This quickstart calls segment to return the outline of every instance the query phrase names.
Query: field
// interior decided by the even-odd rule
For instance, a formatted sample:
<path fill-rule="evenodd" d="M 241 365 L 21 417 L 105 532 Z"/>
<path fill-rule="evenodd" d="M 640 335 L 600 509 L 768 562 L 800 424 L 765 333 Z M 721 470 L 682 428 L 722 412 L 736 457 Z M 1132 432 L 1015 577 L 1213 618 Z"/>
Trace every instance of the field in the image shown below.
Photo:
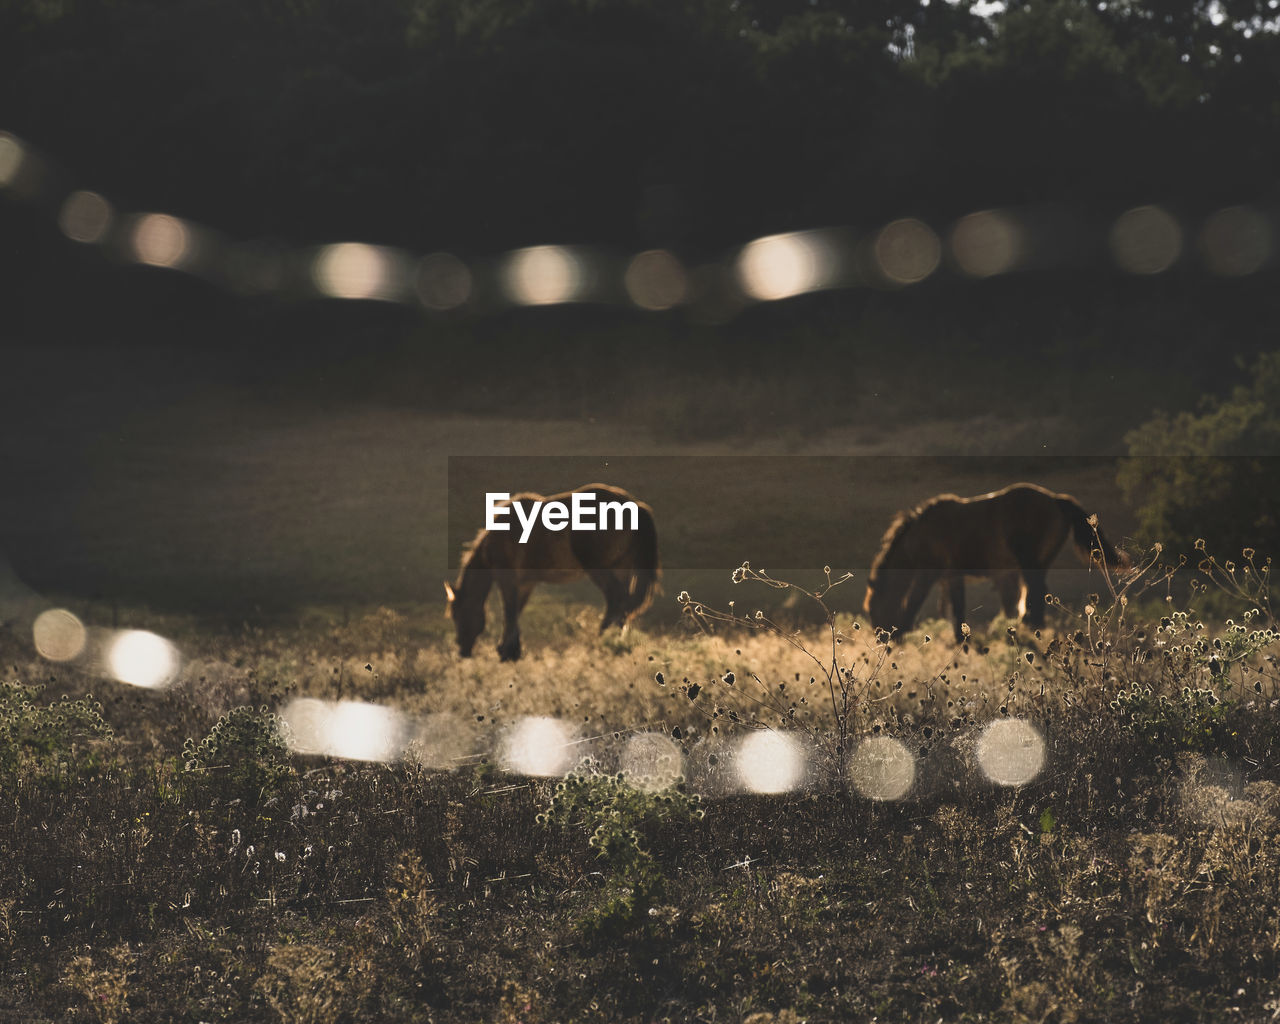
<path fill-rule="evenodd" d="M 14 803 L 0 832 L 0 1021 L 825 1021 L 1270 1019 L 1280 1004 L 1280 814 L 1277 644 L 1264 595 L 1197 594 L 1152 567 L 1128 586 L 1060 560 L 1049 576 L 1061 604 L 1043 636 L 991 615 L 989 592 L 975 589 L 972 637 L 960 648 L 934 614 L 890 648 L 858 616 L 867 562 L 892 511 L 943 489 L 973 492 L 1026 476 L 1081 495 L 1117 538 L 1129 528 L 1108 458 L 1039 456 L 1028 439 L 1054 436 L 1053 423 L 931 422 L 891 434 L 870 423 L 750 442 L 656 442 L 608 422 L 512 420 L 338 405 L 318 413 L 217 393 L 58 415 L 6 439 L 8 460 L 32 486 L 7 493 L 3 513 L 17 575 L 7 580 L 0 721 L 0 773 Z M 437 593 L 491 483 L 550 474 L 549 490 L 613 473 L 656 506 L 667 572 L 665 594 L 637 628 L 601 636 L 591 588 L 542 589 L 525 613 L 525 660 L 499 664 L 490 631 L 470 661 L 458 659 Z M 100 652 L 63 666 L 34 654 L 20 577 L 82 618 L 96 639 L 136 627 L 168 637 L 183 656 L 174 685 L 150 690 L 113 682 Z M 294 698 L 393 708 L 406 755 L 373 760 L 307 753 Z M 822 565 L 855 575 L 823 596 L 728 577 L 743 558 L 811 592 L 826 585 Z"/>
<path fill-rule="evenodd" d="M 1166 622 L 1062 612 L 1056 633 L 1035 638 L 999 622 L 956 649 L 934 621 L 889 650 L 844 614 L 827 626 L 760 628 L 722 623 L 712 637 L 672 627 L 597 637 L 594 608 L 543 598 L 528 610 L 529 657 L 517 665 L 455 659 L 443 620 L 381 608 L 340 620 L 312 613 L 285 627 L 214 631 L 192 617 L 146 618 L 187 654 L 182 680 L 166 691 L 132 690 L 49 667 L 6 640 L 6 673 L 35 689 L 5 688 L 0 769 L 15 803 L 0 839 L 8 880 L 0 907 L 5 1020 L 190 1020 L 1040 1020 L 1265 1019 L 1273 1012 L 1280 933 L 1280 793 L 1270 769 L 1277 757 L 1275 635 L 1247 627 L 1201 630 L 1175 614 Z M 291 755 L 280 742 L 272 709 L 296 695 L 389 703 L 420 726 L 408 758 L 387 764 Z M 563 722 L 572 774 L 562 781 L 508 771 L 510 735 L 530 715 Z M 736 750 L 762 724 L 796 737 L 808 768 L 773 794 Z M 637 735 L 679 757 L 687 780 L 676 789 L 643 788 L 660 768 L 617 776 Z M 894 738 L 914 763 L 914 783 L 902 794 L 900 756 L 860 761 L 861 742 Z M 994 759 L 983 727 L 1011 719 L 1035 726 Z"/>

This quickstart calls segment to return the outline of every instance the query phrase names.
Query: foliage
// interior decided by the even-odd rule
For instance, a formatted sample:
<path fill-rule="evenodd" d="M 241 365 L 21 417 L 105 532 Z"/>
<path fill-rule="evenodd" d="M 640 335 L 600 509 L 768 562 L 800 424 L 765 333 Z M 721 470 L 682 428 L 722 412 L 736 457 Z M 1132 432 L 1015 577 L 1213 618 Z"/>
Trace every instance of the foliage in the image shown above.
<path fill-rule="evenodd" d="M 69 962 L 63 981 L 82 998 L 93 1018 L 103 1024 L 117 1024 L 128 1019 L 129 975 L 132 955 L 126 942 L 96 956 L 87 954 L 75 957 Z"/>
<path fill-rule="evenodd" d="M 1118 693 L 1111 705 L 1120 715 L 1123 724 L 1141 743 L 1154 750 L 1186 750 L 1202 752 L 1221 752 L 1228 735 L 1228 713 L 1231 706 L 1209 689 L 1185 687 L 1173 696 L 1155 692 L 1152 687 L 1134 683 Z"/>
<path fill-rule="evenodd" d="M 1235 387 L 1228 398 L 1204 396 L 1199 412 L 1160 413 L 1125 437 L 1129 452 L 1119 471 L 1119 484 L 1137 513 L 1141 534 L 1147 542 L 1161 541 L 1175 554 L 1190 554 L 1201 537 L 1215 550 L 1242 551 L 1270 553 L 1280 542 L 1280 478 L 1271 463 L 1280 451 L 1280 351 L 1261 356 L 1249 370 L 1249 382 Z"/>
<path fill-rule="evenodd" d="M 263 974 L 255 986 L 279 1020 L 288 1024 L 325 1024 L 336 1019 L 360 1020 L 362 1004 L 372 986 L 370 976 L 372 965 L 366 959 L 349 957 L 348 952 L 324 946 L 305 943 L 281 944 L 270 951 Z"/>
<path fill-rule="evenodd" d="M 611 871 L 602 903 L 583 919 L 582 928 L 586 938 L 624 934 L 647 922 L 651 907 L 665 893 L 666 883 L 650 852 L 646 849 L 644 836 L 665 823 L 681 823 L 702 819 L 701 798 L 688 792 L 683 780 L 657 790 L 646 788 L 646 780 L 598 772 L 589 765 L 570 774 L 557 784 L 541 821 L 549 825 L 582 827 L 589 832 L 588 844 Z"/>
<path fill-rule="evenodd" d="M 4 680 L 0 685 L 0 777 L 12 777 L 21 771 L 30 770 L 40 773 L 63 771 L 73 762 L 87 740 L 111 737 L 112 731 L 102 716 L 102 707 L 90 695 L 72 700 L 68 698 L 46 705 L 36 703 L 35 698 L 41 688 Z"/>
<path fill-rule="evenodd" d="M 1026 194 L 1029 180 L 1076 195 L 1129 195 L 1146 189 L 1157 166 L 1169 189 L 1197 194 L 1210 179 L 1226 194 L 1262 184 L 1275 145 L 1261 129 L 1275 126 L 1274 38 L 1255 27 L 1275 17 L 1261 0 L 1215 5 L 1139 0 L 1102 6 L 1077 0 L 1027 0 L 978 16 L 972 3 L 693 0 L 669 5 L 589 0 L 377 0 L 365 4 L 297 2 L 226 6 L 193 1 L 83 4 L 9 0 L 0 5 L 0 91 L 5 125 L 66 159 L 91 156 L 103 182 L 230 230 L 289 237 L 342 236 L 488 250 L 540 237 L 721 246 L 772 229 L 893 217 L 922 194 L 953 207 Z M 1024 116 L 1046 108 L 1058 113 L 1042 127 Z M 1188 129 L 1206 136 L 1197 148 L 1184 145 Z M 411 202 L 412 195 L 448 197 L 444 203 Z M 1213 18 L 1217 5 L 1241 12 Z"/>
<path fill-rule="evenodd" d="M 241 706 L 232 709 L 220 718 L 207 735 L 198 742 L 189 738 L 183 747 L 183 764 L 186 772 L 217 773 L 229 788 L 251 797 L 259 797 L 272 791 L 283 781 L 294 774 L 289 749 L 282 735 L 280 718 L 266 707 Z"/>

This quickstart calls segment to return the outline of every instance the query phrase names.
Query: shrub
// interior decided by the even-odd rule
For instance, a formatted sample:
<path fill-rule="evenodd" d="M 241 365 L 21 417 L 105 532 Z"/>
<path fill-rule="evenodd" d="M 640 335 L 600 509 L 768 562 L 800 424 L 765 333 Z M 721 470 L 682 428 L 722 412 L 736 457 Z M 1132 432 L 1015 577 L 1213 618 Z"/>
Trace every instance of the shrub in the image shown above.
<path fill-rule="evenodd" d="M 1262 356 L 1250 370 L 1250 383 L 1236 387 L 1227 399 L 1205 396 L 1197 413 L 1182 412 L 1172 416 L 1162 411 L 1126 436 L 1129 457 L 1120 466 L 1118 480 L 1126 498 L 1136 509 L 1141 537 L 1145 542 L 1163 542 L 1172 553 L 1189 554 L 1198 537 L 1205 537 L 1218 550 L 1238 551 L 1250 547 L 1273 552 L 1280 537 L 1280 475 L 1268 469 L 1269 458 L 1280 453 L 1280 351 Z"/>
<path fill-rule="evenodd" d="M 288 747 L 283 738 L 279 718 L 265 707 L 240 706 L 221 717 L 206 737 L 198 743 L 188 737 L 183 749 L 184 770 L 188 772 L 217 772 L 229 787 L 242 796 L 254 798 L 268 794 L 283 781 L 294 774 Z"/>
<path fill-rule="evenodd" d="M 1135 682 L 1117 694 L 1111 705 L 1119 713 L 1123 726 L 1144 745 L 1155 751 L 1194 751 L 1204 753 L 1220 753 L 1229 736 L 1227 716 L 1231 706 L 1208 689 L 1187 687 L 1172 696 L 1156 692 L 1150 687 Z"/>
<path fill-rule="evenodd" d="M 614 775 L 595 772 L 588 768 L 570 774 L 557 784 L 546 812 L 539 817 L 544 824 L 578 825 L 590 831 L 588 843 L 613 871 L 607 883 L 604 901 L 581 921 L 581 929 L 588 938 L 627 933 L 648 922 L 649 910 L 665 890 L 664 879 L 643 842 L 642 833 L 665 821 L 690 821 L 702 818 L 699 796 L 688 794 L 682 782 L 654 793 L 631 785 L 622 773 Z"/>
<path fill-rule="evenodd" d="M 61 772 L 68 768 L 77 752 L 77 741 L 111 736 L 111 729 L 102 717 L 102 708 L 90 695 L 74 700 L 66 698 L 47 705 L 37 704 L 34 699 L 40 688 L 13 681 L 0 682 L 0 774 L 9 775 L 29 767 L 41 772 Z"/>

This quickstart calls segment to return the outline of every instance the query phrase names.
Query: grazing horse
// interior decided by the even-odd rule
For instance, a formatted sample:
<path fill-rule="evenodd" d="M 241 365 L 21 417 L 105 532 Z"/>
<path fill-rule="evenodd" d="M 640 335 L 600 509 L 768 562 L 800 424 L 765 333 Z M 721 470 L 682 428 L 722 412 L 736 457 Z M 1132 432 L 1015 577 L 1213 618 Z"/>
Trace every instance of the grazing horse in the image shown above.
<path fill-rule="evenodd" d="M 870 572 L 864 608 L 876 629 L 904 632 L 910 628 L 931 586 L 940 581 L 950 602 L 957 644 L 963 639 L 965 577 L 987 578 L 996 585 L 1005 615 L 1020 615 L 1027 624 L 1038 629 L 1045 624 L 1046 572 L 1069 535 L 1086 565 L 1100 559 L 1107 567 L 1128 568 L 1128 556 L 1114 548 L 1075 499 L 1031 483 L 1020 483 L 970 499 L 942 493 L 910 511 L 899 512 L 887 530 Z"/>
<path fill-rule="evenodd" d="M 623 627 L 649 606 L 661 576 L 654 519 L 650 507 L 620 488 L 597 483 L 547 497 L 532 493 L 518 493 L 498 506 L 521 502 L 527 510 L 534 501 L 571 503 L 574 493 L 591 496 L 599 510 L 604 502 L 635 502 L 638 512 L 635 530 L 616 517 L 613 528 L 587 529 L 550 529 L 542 518 L 536 519 L 522 544 L 522 530 L 513 509 L 505 518 L 512 521 L 510 530 L 483 529 L 464 553 L 461 569 L 454 585 L 444 584 L 461 656 L 470 657 L 475 641 L 485 628 L 485 603 L 491 587 L 496 584 L 503 599 L 505 628 L 497 650 L 502 661 L 516 661 L 522 654 L 518 618 L 537 583 L 571 583 L 587 575 L 604 594 L 607 602 L 600 632 L 612 625 Z"/>

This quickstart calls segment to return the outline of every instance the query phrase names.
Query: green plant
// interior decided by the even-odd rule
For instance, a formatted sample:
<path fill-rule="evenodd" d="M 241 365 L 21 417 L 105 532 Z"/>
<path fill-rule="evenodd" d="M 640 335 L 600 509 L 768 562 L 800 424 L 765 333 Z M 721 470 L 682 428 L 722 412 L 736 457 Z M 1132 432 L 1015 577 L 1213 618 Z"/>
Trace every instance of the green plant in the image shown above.
<path fill-rule="evenodd" d="M 254 986 L 279 1019 L 287 1024 L 325 1024 L 338 1018 L 360 1019 L 362 1006 L 373 985 L 373 964 L 365 957 L 352 949 L 337 949 L 324 945 L 304 943 L 290 943 L 270 949 L 264 972 Z"/>
<path fill-rule="evenodd" d="M 204 739 L 198 742 L 188 737 L 183 748 L 183 765 L 186 772 L 219 773 L 229 787 L 245 796 L 258 797 L 269 792 L 294 774 L 288 747 L 283 737 L 279 717 L 264 707 L 240 706 L 221 717 Z"/>
<path fill-rule="evenodd" d="M 27 766 L 42 772 L 64 772 L 78 752 L 77 743 L 90 739 L 111 737 L 113 731 L 103 718 L 101 706 L 90 695 L 74 700 L 64 697 L 59 701 L 44 705 L 34 701 L 41 688 L 12 681 L 0 682 L 0 773 L 11 774 Z"/>
<path fill-rule="evenodd" d="M 1126 436 L 1130 457 L 1122 462 L 1118 475 L 1120 486 L 1137 513 L 1140 533 L 1146 542 L 1161 541 L 1177 553 L 1189 553 L 1198 538 L 1211 537 L 1214 545 L 1231 550 L 1274 547 L 1280 539 L 1280 478 L 1271 470 L 1270 457 L 1280 446 L 1280 351 L 1262 355 L 1249 370 L 1250 382 L 1236 387 L 1228 398 L 1202 397 L 1199 413 L 1182 412 L 1174 416 L 1161 412 Z"/>
<path fill-rule="evenodd" d="M 538 817 L 542 824 L 581 827 L 589 832 L 588 844 L 610 869 L 603 903 L 584 918 L 580 925 L 587 938 L 628 933 L 648 920 L 648 912 L 665 891 L 665 878 L 645 845 L 643 834 L 664 822 L 689 822 L 703 818 L 699 797 L 688 793 L 682 781 L 655 793 L 635 786 L 622 774 L 599 774 L 589 765 L 557 783 L 545 812 Z"/>
<path fill-rule="evenodd" d="M 1229 736 L 1228 715 L 1231 705 L 1209 689 L 1185 687 L 1172 696 L 1156 692 L 1152 687 L 1135 682 L 1117 694 L 1111 706 L 1120 716 L 1124 727 L 1146 747 L 1160 751 L 1194 751 L 1207 753 L 1220 752 Z"/>
<path fill-rule="evenodd" d="M 1246 619 L 1264 617 L 1274 625 L 1277 621 L 1270 599 L 1270 576 L 1272 561 L 1270 557 L 1261 560 L 1260 564 L 1254 548 L 1243 548 L 1239 564 L 1233 560 L 1219 560 L 1207 552 L 1205 542 L 1201 539 L 1196 541 L 1196 550 L 1206 553 L 1198 566 L 1199 573 L 1222 595 L 1231 601 L 1242 602 L 1251 607 L 1245 615 Z"/>
<path fill-rule="evenodd" d="M 82 997 L 92 1017 L 102 1024 L 115 1024 L 128 1019 L 129 979 L 133 957 L 127 943 L 122 943 L 96 956 L 91 953 L 75 957 L 69 963 L 63 975 L 63 982 Z"/>
<path fill-rule="evenodd" d="M 436 935 L 440 905 L 432 893 L 434 879 L 426 869 L 420 856 L 407 850 L 393 869 L 386 897 L 392 943 L 415 973 L 420 973 L 430 964 L 437 941 Z"/>

